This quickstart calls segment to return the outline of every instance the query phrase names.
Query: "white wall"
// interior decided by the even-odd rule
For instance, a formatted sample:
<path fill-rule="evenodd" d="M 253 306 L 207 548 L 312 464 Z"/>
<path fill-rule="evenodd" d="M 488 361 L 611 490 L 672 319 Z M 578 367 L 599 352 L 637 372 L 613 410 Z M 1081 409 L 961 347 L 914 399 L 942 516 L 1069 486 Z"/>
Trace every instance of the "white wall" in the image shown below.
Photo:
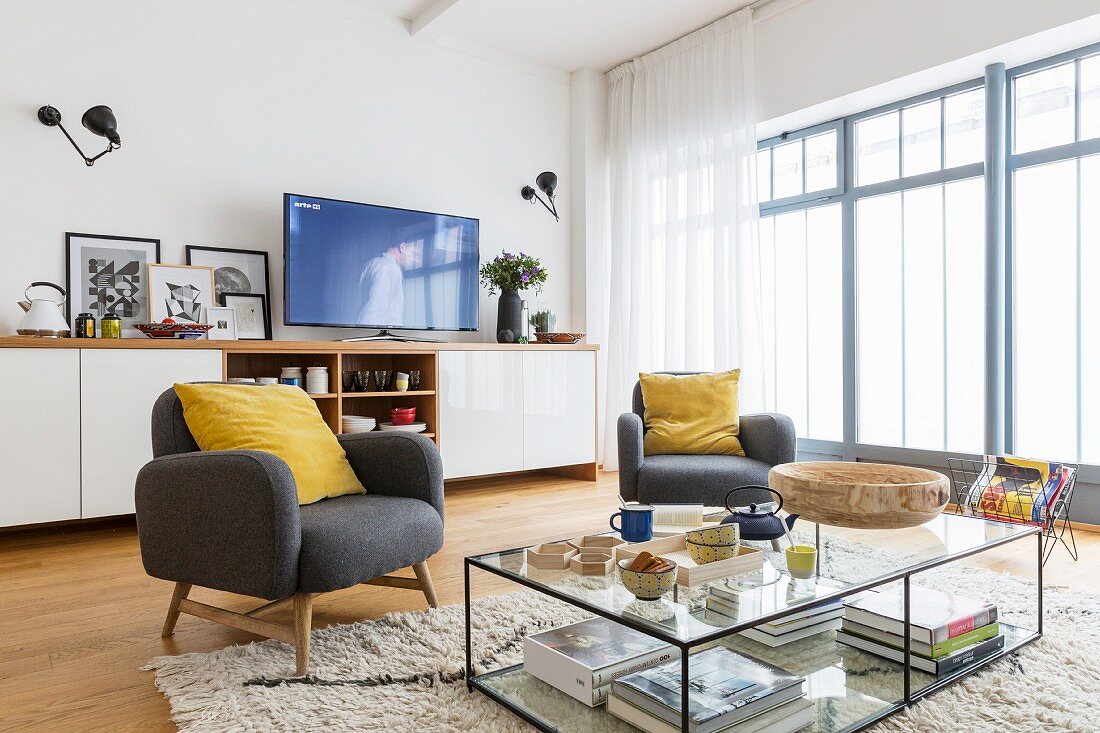
<path fill-rule="evenodd" d="M 480 217 L 482 258 L 502 249 L 522 249 L 543 258 L 552 276 L 542 298 L 554 304 L 563 328 L 570 324 L 571 299 L 569 206 L 560 223 L 522 200 L 518 190 L 542 170 L 556 170 L 565 192 L 569 188 L 570 85 L 434 45 L 285 0 L 119 0 L 110 4 L 53 0 L 0 0 L 0 126 L 4 140 L 0 171 L 0 333 L 14 333 L 21 313 L 14 302 L 33 279 L 65 282 L 64 231 L 160 238 L 163 263 L 183 263 L 185 244 L 268 250 L 273 290 L 273 316 L 276 338 L 324 338 L 355 335 L 358 331 L 282 327 L 282 195 L 285 191 Z M 90 106 L 108 103 L 116 113 L 124 146 L 87 169 L 60 133 L 37 122 L 35 110 L 47 102 L 60 109 L 69 130 L 88 151 L 100 151 L 102 141 L 79 126 L 80 115 Z M 482 295 L 481 332 L 468 340 L 494 340 L 495 304 Z"/>

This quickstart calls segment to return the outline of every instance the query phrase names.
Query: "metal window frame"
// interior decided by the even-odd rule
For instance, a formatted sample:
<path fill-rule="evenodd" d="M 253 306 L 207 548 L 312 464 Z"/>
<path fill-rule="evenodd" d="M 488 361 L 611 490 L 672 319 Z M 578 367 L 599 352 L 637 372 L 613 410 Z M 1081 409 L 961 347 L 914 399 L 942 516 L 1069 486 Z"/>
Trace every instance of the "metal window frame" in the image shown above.
<path fill-rule="evenodd" d="M 859 398 L 858 379 L 858 335 L 856 289 L 855 205 L 859 199 L 984 176 L 987 160 L 946 169 L 946 144 L 945 105 L 941 103 L 941 170 L 856 186 L 855 134 L 858 121 L 985 87 L 985 78 L 975 78 L 758 142 L 758 151 L 836 129 L 838 149 L 838 187 L 831 189 L 760 203 L 760 216 L 778 215 L 831 203 L 841 203 L 842 310 L 843 440 L 799 439 L 799 451 L 851 460 L 859 459 L 911 463 L 947 469 L 947 459 L 965 453 L 862 443 L 857 440 Z M 1013 176 L 1017 169 L 1100 154 L 1100 137 L 1022 153 L 1014 153 L 1015 78 L 1068 62 L 1075 62 L 1075 136 L 1080 137 L 1080 61 L 1100 53 L 1100 42 L 1004 70 L 1004 104 L 986 107 L 987 129 L 1003 129 L 1004 168 L 1004 193 L 1000 204 L 986 200 L 987 228 L 991 217 L 998 217 L 1004 231 L 1003 250 L 998 250 L 1002 271 L 992 270 L 1003 285 L 1004 305 L 992 322 L 986 313 L 986 340 L 994 327 L 1004 329 L 1003 355 L 1004 376 L 996 396 L 1003 399 L 1003 448 L 1007 452 L 1015 451 L 1015 309 L 1016 305 L 1013 231 L 1014 209 Z M 1100 482 L 1100 465 L 1081 464 L 1078 476 L 1082 482 Z M 987 383 L 997 381 L 996 366 L 986 362 L 983 375 Z M 898 139 L 898 172 L 903 173 L 903 147 Z M 988 442 L 992 427 L 986 424 L 983 438 Z M 1081 392 L 1078 388 L 1078 421 L 1080 417 Z M 1078 253 L 1082 249 L 1078 227 Z M 1079 421 L 1078 444 L 1082 440 Z M 771 173 L 774 188 L 774 161 Z M 902 123 L 899 113 L 899 135 Z"/>
<path fill-rule="evenodd" d="M 1017 409 L 1016 353 L 1013 347 L 1016 341 L 1016 299 L 1015 192 L 1015 175 L 1018 170 L 1059 162 L 1075 160 L 1077 206 L 1076 243 L 1077 259 L 1080 264 L 1082 249 L 1080 213 L 1080 159 L 1100 154 L 1100 136 L 1081 140 L 1081 61 L 1100 54 L 1100 42 L 1055 55 L 1006 70 L 1005 136 L 1006 140 L 1005 171 L 1005 290 L 1006 294 L 1005 321 L 1005 448 L 1010 452 L 1017 450 L 1015 425 Z M 1074 142 L 1019 153 L 1015 152 L 1016 81 L 1019 77 L 1069 63 L 1074 63 Z M 1076 309 L 1078 313 L 1076 347 L 1077 384 L 1076 389 L 1076 457 L 1080 460 L 1083 436 L 1082 373 L 1081 291 L 1080 272 L 1078 268 Z M 1079 477 L 1082 482 L 1100 482 L 1100 466 L 1080 463 Z"/>
<path fill-rule="evenodd" d="M 837 180 L 835 186 L 810 192 L 805 192 L 806 176 L 806 161 L 805 142 L 801 144 L 802 164 L 801 168 L 803 193 L 778 199 L 771 198 L 767 201 L 759 203 L 761 214 L 777 209 L 813 202 L 823 202 L 842 194 L 844 185 L 843 167 L 845 158 L 845 138 L 843 128 L 843 119 L 837 119 L 757 141 L 757 151 L 771 150 L 769 161 L 769 197 L 773 194 L 775 187 L 775 167 L 774 148 L 780 145 L 800 141 L 830 132 L 835 132 L 837 148 Z"/>

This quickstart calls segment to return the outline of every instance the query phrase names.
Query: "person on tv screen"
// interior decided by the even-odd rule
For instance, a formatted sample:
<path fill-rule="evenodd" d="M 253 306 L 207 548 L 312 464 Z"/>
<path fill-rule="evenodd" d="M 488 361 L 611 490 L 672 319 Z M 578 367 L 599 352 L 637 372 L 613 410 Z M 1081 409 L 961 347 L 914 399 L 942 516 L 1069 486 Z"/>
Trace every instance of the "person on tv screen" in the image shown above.
<path fill-rule="evenodd" d="M 412 263 L 412 247 L 408 242 L 402 241 L 369 261 L 360 276 L 359 283 L 361 292 L 365 292 L 366 301 L 359 313 L 358 322 L 365 325 L 380 326 L 389 326 L 402 325 L 404 318 L 404 272 Z"/>

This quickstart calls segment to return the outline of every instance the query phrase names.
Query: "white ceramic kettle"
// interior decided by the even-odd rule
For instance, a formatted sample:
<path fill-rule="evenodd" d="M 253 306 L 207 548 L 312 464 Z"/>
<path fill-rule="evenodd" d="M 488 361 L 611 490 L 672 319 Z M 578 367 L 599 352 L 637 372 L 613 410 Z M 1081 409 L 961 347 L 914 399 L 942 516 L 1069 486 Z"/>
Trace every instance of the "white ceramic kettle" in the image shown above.
<path fill-rule="evenodd" d="M 66 297 L 65 290 L 56 284 L 44 281 L 31 282 L 23 296 L 27 299 L 18 303 L 26 313 L 17 329 L 19 335 L 57 338 L 70 336 L 70 329 L 62 310 Z M 29 291 L 37 287 L 47 287 L 55 289 L 60 293 L 60 300 L 49 298 L 30 298 Z"/>

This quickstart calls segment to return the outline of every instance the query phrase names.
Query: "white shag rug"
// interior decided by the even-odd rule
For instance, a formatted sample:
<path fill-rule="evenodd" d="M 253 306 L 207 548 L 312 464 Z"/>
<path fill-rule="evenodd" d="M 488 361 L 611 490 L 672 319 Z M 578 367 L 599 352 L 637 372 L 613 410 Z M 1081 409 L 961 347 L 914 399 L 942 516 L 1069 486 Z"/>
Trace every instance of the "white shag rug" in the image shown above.
<path fill-rule="evenodd" d="M 293 648 L 277 641 L 264 641 L 217 651 L 155 658 L 145 669 L 156 669 L 155 682 L 171 704 L 173 719 L 184 733 L 284 731 L 389 731 L 528 733 L 535 729 L 479 692 L 467 692 L 464 680 L 464 610 L 461 604 L 428 611 L 394 613 L 377 620 L 314 630 L 311 640 L 311 676 L 293 680 Z M 1100 596 L 1047 587 L 1044 637 L 1013 655 L 929 697 L 872 728 L 877 733 L 1008 733 L 1091 732 L 1100 726 Z M 587 614 L 529 590 L 474 602 L 476 673 L 522 662 L 521 639 L 527 634 L 584 618 Z M 1034 628 L 1034 583 L 978 569 L 946 566 L 920 575 L 918 584 L 951 588 L 998 602 L 1003 619 Z M 823 555 L 823 574 L 853 581 L 873 576 L 905 559 L 865 545 L 828 537 Z M 634 730 L 622 724 L 601 722 L 577 703 L 567 702 L 577 714 L 574 726 L 577 732 Z M 866 695 L 878 693 L 874 664 L 868 665 Z M 774 652 L 744 639 L 745 648 L 765 658 Z M 814 649 L 806 645 L 807 670 L 817 669 Z M 552 695 L 540 704 L 562 704 Z M 848 663 L 850 677 L 859 667 Z"/>

